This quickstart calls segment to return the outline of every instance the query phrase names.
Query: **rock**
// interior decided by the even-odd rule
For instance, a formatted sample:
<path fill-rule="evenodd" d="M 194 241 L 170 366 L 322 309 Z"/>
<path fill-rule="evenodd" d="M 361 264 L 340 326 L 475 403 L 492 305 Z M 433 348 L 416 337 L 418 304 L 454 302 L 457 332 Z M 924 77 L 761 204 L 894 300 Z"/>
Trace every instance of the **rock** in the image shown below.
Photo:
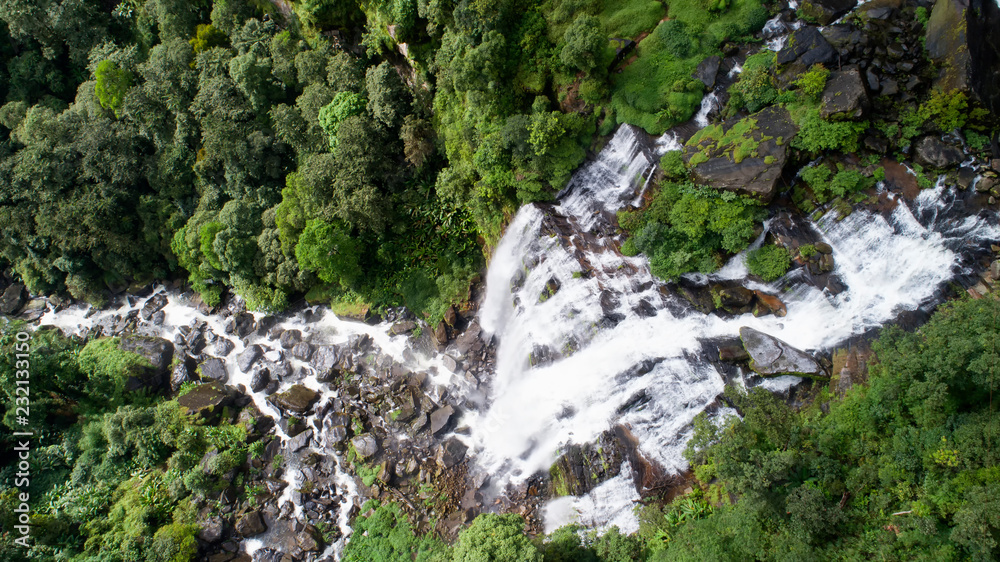
<path fill-rule="evenodd" d="M 254 317 L 251 313 L 243 312 L 233 316 L 227 326 L 227 333 L 235 333 L 239 338 L 243 338 L 254 332 L 255 328 L 255 321 Z"/>
<path fill-rule="evenodd" d="M 225 390 L 221 383 L 214 381 L 212 382 L 198 385 L 186 394 L 177 398 L 178 404 L 184 409 L 187 414 L 207 420 L 217 417 L 221 413 L 223 408 L 232 402 L 231 396 Z"/>
<path fill-rule="evenodd" d="M 157 326 L 162 326 L 165 320 L 165 312 L 161 310 L 154 313 L 150 318 L 149 322 Z"/>
<path fill-rule="evenodd" d="M 340 354 L 338 348 L 334 346 L 319 346 L 312 354 L 311 363 L 320 379 L 326 381 L 331 380 L 333 375 L 336 375 L 332 371 L 336 368 L 340 360 Z"/>
<path fill-rule="evenodd" d="M 755 293 L 759 306 L 762 310 L 762 312 L 771 313 L 779 317 L 784 317 L 787 313 L 787 309 L 783 302 L 778 297 L 759 291 L 755 291 Z"/>
<path fill-rule="evenodd" d="M 959 90 L 967 91 L 971 86 L 972 59 L 970 54 L 966 14 L 969 4 L 968 0 L 937 0 L 934 4 L 929 20 L 926 25 L 925 48 L 927 54 L 941 69 L 935 86 L 945 91 Z"/>
<path fill-rule="evenodd" d="M 454 409 L 449 405 L 442 407 L 430 414 L 431 424 L 431 433 L 435 434 L 442 430 L 448 423 L 454 413 Z"/>
<path fill-rule="evenodd" d="M 413 331 L 417 327 L 415 322 L 409 321 L 400 321 L 392 325 L 389 330 L 389 335 L 399 335 L 408 333 Z"/>
<path fill-rule="evenodd" d="M 333 425 L 325 432 L 325 438 L 327 445 L 336 449 L 340 449 L 347 436 L 347 428 L 343 425 Z"/>
<path fill-rule="evenodd" d="M 817 361 L 811 356 L 774 337 L 748 327 L 742 327 L 739 332 L 744 346 L 751 359 L 750 366 L 754 371 L 764 376 L 793 375 L 812 377 L 826 377 L 825 373 Z"/>
<path fill-rule="evenodd" d="M 355 437 L 351 440 L 351 442 L 357 454 L 360 458 L 365 459 L 372 457 L 378 452 L 378 443 L 374 436 L 370 434 L 363 434 Z"/>
<path fill-rule="evenodd" d="M 443 321 L 449 326 L 453 328 L 456 326 L 457 316 L 456 311 L 453 305 L 449 306 L 445 313 Z"/>
<path fill-rule="evenodd" d="M 823 92 L 820 113 L 821 117 L 825 119 L 831 118 L 835 120 L 851 120 L 860 118 L 868 104 L 868 98 L 860 72 L 856 69 L 844 71 L 835 71 L 831 73 Z"/>
<path fill-rule="evenodd" d="M 306 342 L 298 342 L 292 349 L 292 356 L 302 361 L 308 361 L 312 355 L 313 351 L 312 345 Z"/>
<path fill-rule="evenodd" d="M 307 447 L 313 435 L 313 429 L 308 429 L 291 438 L 289 442 L 289 449 L 293 452 L 297 452 Z"/>
<path fill-rule="evenodd" d="M 197 536 L 201 540 L 211 544 L 219 542 L 223 537 L 225 529 L 225 520 L 216 515 L 206 518 L 198 523 L 200 529 Z"/>
<path fill-rule="evenodd" d="M 263 350 L 260 345 L 255 344 L 248 347 L 237 356 L 237 364 L 242 372 L 249 372 L 250 368 L 263 356 Z"/>
<path fill-rule="evenodd" d="M 481 346 L 482 342 L 480 339 L 481 329 L 478 322 L 473 321 L 463 333 L 456 338 L 455 343 L 456 347 L 461 355 L 465 355 L 474 348 Z"/>
<path fill-rule="evenodd" d="M 252 392 L 261 392 L 266 388 L 271 381 L 270 372 L 268 368 L 259 368 L 254 370 L 252 375 L 250 384 Z"/>
<path fill-rule="evenodd" d="M 467 446 L 455 437 L 451 437 L 440 445 L 437 456 L 438 465 L 444 468 L 450 468 L 461 462 L 464 458 L 468 448 Z"/>
<path fill-rule="evenodd" d="M 198 373 L 201 377 L 224 383 L 228 380 L 228 374 L 225 363 L 222 359 L 215 357 L 208 357 L 198 366 Z"/>
<path fill-rule="evenodd" d="M 980 193 L 989 193 L 996 185 L 998 183 L 996 178 L 985 176 L 979 179 L 975 184 L 975 190 Z"/>
<path fill-rule="evenodd" d="M 280 346 L 284 349 L 292 349 L 301 339 L 301 332 L 298 330 L 287 330 L 282 332 L 279 338 Z"/>
<path fill-rule="evenodd" d="M 146 300 L 140 311 L 142 319 L 147 321 L 151 320 L 153 314 L 163 309 L 168 302 L 166 295 L 159 293 Z"/>
<path fill-rule="evenodd" d="M 784 47 L 777 53 L 777 64 L 785 64 L 795 61 L 806 67 L 816 64 L 828 63 L 834 60 L 837 53 L 816 27 L 810 26 L 805 26 L 794 32 L 789 38 Z"/>
<path fill-rule="evenodd" d="M 786 109 L 779 106 L 771 106 L 747 118 L 753 122 L 748 135 L 737 142 L 742 146 L 752 147 L 748 154 L 737 162 L 733 145 L 720 145 L 712 135 L 694 136 L 685 146 L 684 161 L 691 169 L 692 178 L 699 184 L 721 189 L 742 192 L 768 203 L 773 197 L 787 157 L 788 143 L 798 130 Z M 723 131 L 729 131 L 734 124 L 722 124 Z"/>
<path fill-rule="evenodd" d="M 694 78 L 702 82 L 705 86 L 706 91 L 710 91 L 714 88 L 718 72 L 721 62 L 721 58 L 717 55 L 713 55 L 703 60 L 698 66 L 694 74 Z"/>
<path fill-rule="evenodd" d="M 40 319 L 48 311 L 48 305 L 45 299 L 39 298 L 30 299 L 25 306 L 21 309 L 20 316 L 21 319 L 27 322 L 34 322 Z M 133 311 L 128 313 L 134 317 L 135 312 Z"/>
<path fill-rule="evenodd" d="M 120 350 L 136 353 L 147 361 L 149 365 L 134 365 L 129 368 L 130 373 L 126 382 L 126 390 L 131 392 L 142 389 L 157 391 L 164 387 L 167 382 L 174 350 L 173 344 L 165 339 L 146 336 L 128 335 L 121 338 L 119 345 Z"/>
<path fill-rule="evenodd" d="M 880 93 L 884 96 L 889 97 L 897 95 L 899 92 L 898 82 L 891 78 L 883 78 L 880 84 Z"/>
<path fill-rule="evenodd" d="M 963 190 L 968 189 L 974 183 L 976 176 L 976 172 L 974 168 L 966 166 L 963 166 L 958 169 L 956 180 L 958 187 Z"/>
<path fill-rule="evenodd" d="M 828 243 L 822 242 L 816 242 L 814 245 L 815 249 L 821 254 L 832 254 L 833 249 Z"/>
<path fill-rule="evenodd" d="M 235 527 L 235 531 L 244 537 L 252 537 L 264 533 L 267 529 L 262 519 L 259 511 L 253 511 L 243 515 L 237 522 Z"/>
<path fill-rule="evenodd" d="M 926 136 L 919 140 L 916 145 L 916 161 L 923 166 L 928 166 L 939 169 L 946 169 L 960 164 L 964 158 L 962 151 L 956 147 L 946 144 L 939 138 L 932 136 Z"/>
<path fill-rule="evenodd" d="M 28 295 L 24 285 L 16 283 L 7 287 L 0 298 L 0 314 L 9 315 L 17 314 L 23 308 L 27 301 Z"/>
<path fill-rule="evenodd" d="M 443 355 L 441 358 L 442 364 L 448 371 L 455 372 L 458 368 L 458 363 L 454 358 L 449 355 Z"/>
<path fill-rule="evenodd" d="M 738 309 L 749 305 L 754 297 L 754 292 L 741 286 L 725 288 L 718 291 L 718 294 L 721 305 L 724 309 Z"/>
<path fill-rule="evenodd" d="M 229 355 L 235 347 L 235 344 L 230 340 L 223 337 L 218 337 L 213 347 L 213 352 L 216 356 L 225 357 Z"/>
<path fill-rule="evenodd" d="M 990 274 L 993 280 L 1000 280 L 1000 260 L 996 260 L 991 263 L 990 270 Z"/>
<path fill-rule="evenodd" d="M 178 391 L 184 383 L 194 380 L 185 362 L 183 361 L 178 361 L 173 367 L 171 372 L 170 383 L 171 390 L 174 392 Z"/>
<path fill-rule="evenodd" d="M 434 332 L 434 336 L 436 343 L 442 346 L 446 345 L 448 341 L 447 331 L 445 322 L 439 322 Z"/>
<path fill-rule="evenodd" d="M 804 0 L 801 4 L 800 9 L 803 15 L 813 18 L 821 25 L 826 26 L 838 19 L 856 6 L 858 0 Z"/>
<path fill-rule="evenodd" d="M 719 358 L 721 361 L 732 362 L 739 362 L 748 360 L 750 357 L 746 350 L 741 345 L 727 345 L 719 347 Z"/>
<path fill-rule="evenodd" d="M 297 384 L 282 393 L 278 394 L 273 397 L 274 402 L 281 408 L 300 414 L 307 412 L 315 403 L 318 399 L 319 395 L 316 391 L 302 385 Z"/>

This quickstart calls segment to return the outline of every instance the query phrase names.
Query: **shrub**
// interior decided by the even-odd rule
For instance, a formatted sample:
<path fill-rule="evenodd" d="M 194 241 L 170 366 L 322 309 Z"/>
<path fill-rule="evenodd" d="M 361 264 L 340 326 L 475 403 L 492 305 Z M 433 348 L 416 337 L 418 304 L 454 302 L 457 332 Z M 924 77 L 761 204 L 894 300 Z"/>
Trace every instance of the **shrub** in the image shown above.
<path fill-rule="evenodd" d="M 857 152 L 859 135 L 867 129 L 868 121 L 855 122 L 851 121 L 839 122 L 832 122 L 821 119 L 818 106 L 799 106 L 789 108 L 794 120 L 799 128 L 799 132 L 791 141 L 791 147 L 813 153 L 818 153 L 825 150 L 833 150 L 846 153 Z"/>
<path fill-rule="evenodd" d="M 791 260 L 788 250 L 782 246 L 772 245 L 767 245 L 747 253 L 745 259 L 746 266 L 751 274 L 759 277 L 768 282 L 774 281 L 784 275 L 788 270 L 791 264 Z"/>
<path fill-rule="evenodd" d="M 502 515 L 485 513 L 478 516 L 469 527 L 460 533 L 458 541 L 455 546 L 453 560 L 457 562 L 478 562 L 487 560 L 493 562 L 542 562 L 542 555 L 523 533 L 524 521 L 519 515 L 512 514 Z"/>
<path fill-rule="evenodd" d="M 794 83 L 799 90 L 805 95 L 811 98 L 817 98 L 824 90 L 830 71 L 821 64 L 816 64 L 808 71 L 802 74 Z"/>
<path fill-rule="evenodd" d="M 682 159 L 683 151 L 676 150 L 665 153 L 660 160 L 660 167 L 666 178 L 675 181 L 685 179 L 688 175 Z"/>
<path fill-rule="evenodd" d="M 744 108 L 749 112 L 753 113 L 774 102 L 778 94 L 771 72 L 774 67 L 777 54 L 769 51 L 763 51 L 747 58 L 744 64 L 743 70 L 738 81 L 729 88 L 731 96 L 729 103 L 736 109 Z"/>

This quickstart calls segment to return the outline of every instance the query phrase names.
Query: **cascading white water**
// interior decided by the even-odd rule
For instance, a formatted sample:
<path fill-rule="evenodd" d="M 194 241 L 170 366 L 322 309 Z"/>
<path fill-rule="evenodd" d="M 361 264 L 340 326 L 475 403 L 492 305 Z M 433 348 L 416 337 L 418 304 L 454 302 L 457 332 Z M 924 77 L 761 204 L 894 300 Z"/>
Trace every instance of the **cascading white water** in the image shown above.
<path fill-rule="evenodd" d="M 694 123 L 700 128 L 708 127 L 709 122 L 708 115 L 714 110 L 719 109 L 721 105 L 717 95 L 714 91 L 704 96 L 699 109 L 694 118 Z"/>
<path fill-rule="evenodd" d="M 831 211 L 812 226 L 833 248 L 836 270 L 847 289 L 837 295 L 795 281 L 793 276 L 770 285 L 748 284 L 781 296 L 788 310 L 786 317 L 744 315 L 729 319 L 689 311 L 654 280 L 644 259 L 620 256 L 602 216 L 626 205 L 645 184 L 656 155 L 642 149 L 638 133 L 623 126 L 596 160 L 577 172 L 556 207 L 528 206 L 519 211 L 494 254 L 487 278 L 487 293 L 480 313 L 482 328 L 498 338 L 496 370 L 489 407 L 465 417 L 472 430 L 468 440 L 478 464 L 494 477 L 495 486 L 518 482 L 549 467 L 567 445 L 588 443 L 615 424 L 624 424 L 639 440 L 641 453 L 673 472 L 686 468 L 682 455 L 692 418 L 715 400 L 724 383 L 714 366 L 700 355 L 700 339 L 737 336 L 740 326 L 749 326 L 780 338 L 801 349 L 825 349 L 928 303 L 942 284 L 958 273 L 960 247 L 1000 238 L 1000 229 L 980 217 L 944 218 L 951 196 L 942 185 L 920 194 L 912 209 L 901 201 L 889 218 L 859 209 L 843 220 Z M 630 518 L 633 489 L 621 484 L 629 478 L 621 475 L 586 498 L 556 500 L 548 511 L 548 528 L 577 519 L 599 525 Z M 718 278 L 743 278 L 746 272 L 739 255 L 719 273 Z M 528 355 L 541 346 L 556 360 L 532 367 Z M 572 224 L 571 234 L 553 234 L 551 224 Z M 615 488 L 629 498 L 593 500 Z M 610 505 L 622 506 L 629 513 L 611 512 Z M 787 386 L 788 379 L 770 382 L 774 387 Z M 550 294 L 553 279 L 559 290 Z M 793 285 L 783 293 L 783 282 Z"/>

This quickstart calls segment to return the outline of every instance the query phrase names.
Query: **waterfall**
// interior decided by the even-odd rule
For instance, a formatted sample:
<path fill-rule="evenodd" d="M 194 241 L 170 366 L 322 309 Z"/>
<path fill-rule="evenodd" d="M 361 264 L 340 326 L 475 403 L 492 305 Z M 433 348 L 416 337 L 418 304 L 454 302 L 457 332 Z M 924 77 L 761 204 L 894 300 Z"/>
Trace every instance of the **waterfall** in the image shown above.
<path fill-rule="evenodd" d="M 748 287 L 782 295 L 788 310 L 786 317 L 744 315 L 729 319 L 691 311 L 652 277 L 645 258 L 625 258 L 616 251 L 616 237 L 609 217 L 645 189 L 655 158 L 637 131 L 623 126 L 596 160 L 577 172 L 555 206 L 529 205 L 519 211 L 496 249 L 487 279 L 486 296 L 480 313 L 482 327 L 498 339 L 496 372 L 488 408 L 466 417 L 472 432 L 468 439 L 477 463 L 494 478 L 494 488 L 519 483 L 538 471 L 546 471 L 567 445 L 588 443 L 615 424 L 625 425 L 638 440 L 641 454 L 674 472 L 687 467 L 682 457 L 692 418 L 713 402 L 724 386 L 723 377 L 700 352 L 700 340 L 737 336 L 740 326 L 749 326 L 780 338 L 801 349 L 826 349 L 910 311 L 933 305 L 941 285 L 964 271 L 959 251 L 1000 238 L 1000 228 L 986 218 L 948 212 L 957 205 L 955 194 L 943 186 L 922 192 L 912 204 L 899 200 L 888 217 L 861 209 L 841 218 L 833 210 L 809 225 L 833 248 L 836 270 L 847 289 L 836 295 L 798 281 L 794 273 L 772 284 L 748 283 Z M 603 525 L 613 521 L 630 529 L 631 501 L 636 492 L 619 477 L 592 491 L 591 498 L 559 499 L 549 505 L 547 527 L 575 520 Z M 737 255 L 713 279 L 743 278 L 747 271 Z M 607 512 L 612 505 L 626 506 L 627 514 Z M 776 388 L 796 378 L 768 382 Z M 608 497 L 609 490 L 618 490 L 618 499 Z"/>

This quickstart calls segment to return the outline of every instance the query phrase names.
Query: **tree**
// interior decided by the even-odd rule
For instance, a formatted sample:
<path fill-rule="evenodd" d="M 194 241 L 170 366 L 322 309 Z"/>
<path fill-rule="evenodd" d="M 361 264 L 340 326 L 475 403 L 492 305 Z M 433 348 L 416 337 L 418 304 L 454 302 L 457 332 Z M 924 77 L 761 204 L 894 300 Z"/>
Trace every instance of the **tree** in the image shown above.
<path fill-rule="evenodd" d="M 357 243 L 344 232 L 342 228 L 314 218 L 308 222 L 299 239 L 295 249 L 296 259 L 303 269 L 314 271 L 318 277 L 328 283 L 338 284 L 346 288 L 351 286 L 360 273 L 358 264 L 359 254 Z"/>
<path fill-rule="evenodd" d="M 469 527 L 461 532 L 457 543 L 454 548 L 454 562 L 542 562 L 543 556 L 523 533 L 524 521 L 519 515 L 513 514 L 500 515 L 491 513 L 485 513 L 478 516 Z"/>
<path fill-rule="evenodd" d="M 351 92 L 343 91 L 337 93 L 331 102 L 320 110 L 318 116 L 319 124 L 327 134 L 331 151 L 337 149 L 337 136 L 342 122 L 349 117 L 359 115 L 364 112 L 366 105 L 364 98 L 358 94 Z"/>
<path fill-rule="evenodd" d="M 560 59 L 564 65 L 583 72 L 588 75 L 600 64 L 604 62 L 604 53 L 608 44 L 606 37 L 602 30 L 600 22 L 595 16 L 583 14 L 576 18 L 563 35 L 565 44 L 560 52 Z"/>
<path fill-rule="evenodd" d="M 133 83 L 133 75 L 129 71 L 119 68 L 117 64 L 110 60 L 103 60 L 98 65 L 95 74 L 96 81 L 95 86 L 95 91 L 102 107 L 113 110 L 116 116 L 120 116 L 120 108 L 125 94 Z"/>
<path fill-rule="evenodd" d="M 365 81 L 368 94 L 368 110 L 376 122 L 390 129 L 397 129 L 403 117 L 408 111 L 410 96 L 396 70 L 387 62 L 383 62 L 377 66 L 367 71 Z"/>

